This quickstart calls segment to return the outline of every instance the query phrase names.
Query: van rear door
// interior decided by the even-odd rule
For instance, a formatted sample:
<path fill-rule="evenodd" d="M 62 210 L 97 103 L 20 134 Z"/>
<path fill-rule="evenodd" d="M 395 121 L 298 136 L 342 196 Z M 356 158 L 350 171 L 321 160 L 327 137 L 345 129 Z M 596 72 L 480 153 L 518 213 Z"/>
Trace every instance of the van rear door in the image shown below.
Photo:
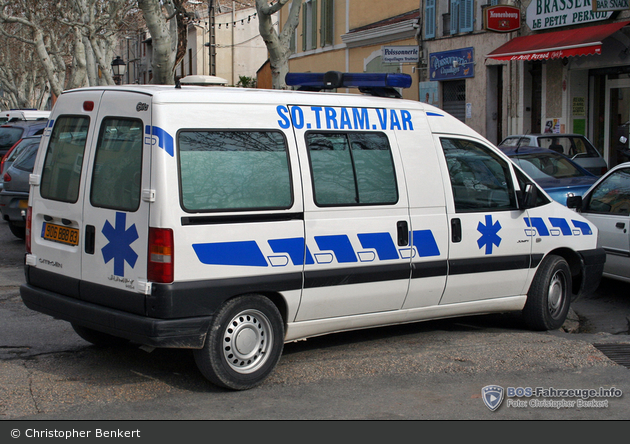
<path fill-rule="evenodd" d="M 146 284 L 149 207 L 152 196 L 150 182 L 151 144 L 145 144 L 145 131 L 151 129 L 151 96 L 121 91 L 105 91 L 96 119 L 96 134 L 91 141 L 91 148 L 86 169 L 85 192 L 83 196 L 82 263 L 82 299 L 144 315 L 144 293 L 148 290 Z"/>
<path fill-rule="evenodd" d="M 79 284 L 82 273 L 82 254 L 84 230 L 83 217 L 84 186 L 87 166 L 84 159 L 92 142 L 92 136 L 97 125 L 95 114 L 100 102 L 102 91 L 89 91 L 79 93 L 71 92 L 63 94 L 58 100 L 55 106 L 55 111 L 43 135 L 41 145 L 46 148 L 38 154 L 37 164 L 31 179 L 32 188 L 31 199 L 32 210 L 31 233 L 31 256 L 27 256 L 27 264 L 33 266 L 29 272 L 29 282 L 42 288 L 79 298 Z"/>

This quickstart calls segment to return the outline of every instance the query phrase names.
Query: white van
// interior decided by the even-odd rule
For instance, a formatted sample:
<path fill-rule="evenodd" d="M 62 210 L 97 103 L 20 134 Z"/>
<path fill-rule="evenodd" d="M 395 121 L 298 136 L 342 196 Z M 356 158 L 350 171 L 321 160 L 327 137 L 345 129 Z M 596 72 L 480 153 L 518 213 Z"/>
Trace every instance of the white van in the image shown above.
<path fill-rule="evenodd" d="M 444 111 L 419 102 L 355 94 L 258 90 L 218 87 L 132 86 L 82 88 L 64 92 L 56 102 L 32 173 L 27 225 L 26 283 L 20 289 L 27 307 L 70 322 L 79 335 L 94 344 L 111 344 L 123 340 L 147 346 L 192 348 L 200 371 L 216 385 L 243 390 L 261 383 L 276 366 L 286 342 L 339 331 L 465 315 L 521 311 L 527 324 L 538 331 L 562 326 L 572 298 L 598 286 L 606 253 L 597 247 L 597 229 L 580 215 L 555 202 L 487 140 Z M 341 76 L 326 88 L 356 86 L 379 94 L 392 82 L 390 76 Z M 303 78 L 309 89 L 315 89 L 318 79 Z"/>

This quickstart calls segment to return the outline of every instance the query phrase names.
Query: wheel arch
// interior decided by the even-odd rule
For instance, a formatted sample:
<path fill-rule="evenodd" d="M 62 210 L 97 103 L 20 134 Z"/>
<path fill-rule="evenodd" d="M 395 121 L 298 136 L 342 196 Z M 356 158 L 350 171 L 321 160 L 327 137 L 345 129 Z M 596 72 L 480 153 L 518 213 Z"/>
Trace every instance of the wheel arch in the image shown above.
<path fill-rule="evenodd" d="M 572 291 L 573 301 L 580 294 L 584 284 L 584 265 L 581 257 L 579 253 L 569 248 L 564 247 L 553 250 L 548 253 L 545 258 L 551 255 L 561 256 L 568 264 L 571 272 L 572 280 Z"/>

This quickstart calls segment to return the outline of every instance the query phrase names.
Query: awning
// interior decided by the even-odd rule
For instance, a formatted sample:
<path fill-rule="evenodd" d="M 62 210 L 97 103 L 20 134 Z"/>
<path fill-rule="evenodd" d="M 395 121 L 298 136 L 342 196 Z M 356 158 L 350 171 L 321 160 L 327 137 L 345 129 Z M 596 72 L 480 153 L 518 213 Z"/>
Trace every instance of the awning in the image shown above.
<path fill-rule="evenodd" d="M 522 60 L 526 61 L 561 58 L 586 55 L 601 54 L 602 41 L 623 27 L 628 25 L 630 21 L 619 22 L 560 31 L 517 37 L 512 39 L 490 53 L 485 57 L 500 60 Z"/>

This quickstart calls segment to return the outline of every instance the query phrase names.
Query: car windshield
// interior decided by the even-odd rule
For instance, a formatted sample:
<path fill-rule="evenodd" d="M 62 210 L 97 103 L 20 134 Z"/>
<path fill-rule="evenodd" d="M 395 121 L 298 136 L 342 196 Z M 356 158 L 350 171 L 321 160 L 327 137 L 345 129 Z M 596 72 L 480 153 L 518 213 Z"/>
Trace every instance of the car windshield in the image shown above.
<path fill-rule="evenodd" d="M 33 171 L 39 143 L 33 143 L 25 149 L 20 154 L 12 165 L 12 167 L 25 171 L 33 172 Z"/>
<path fill-rule="evenodd" d="M 538 146 L 550 149 L 563 154 L 571 158 L 576 156 L 581 157 L 598 157 L 599 155 L 597 151 L 588 140 L 582 137 L 572 136 L 545 136 L 538 138 Z"/>
<path fill-rule="evenodd" d="M 526 154 L 520 154 L 515 157 L 519 166 L 529 175 L 535 180 L 549 178 L 554 178 L 558 179 L 584 176 L 585 174 L 580 170 L 568 159 L 561 155 L 557 155 L 553 153 L 530 153 Z"/>
<path fill-rule="evenodd" d="M 0 149 L 7 150 L 13 146 L 21 137 L 23 133 L 23 128 L 19 127 L 0 127 Z"/>
<path fill-rule="evenodd" d="M 11 152 L 8 156 L 6 160 L 11 162 L 15 161 L 20 154 L 28 147 L 34 145 L 39 145 L 40 139 L 38 138 L 36 139 L 25 139 L 20 142 Z"/>

